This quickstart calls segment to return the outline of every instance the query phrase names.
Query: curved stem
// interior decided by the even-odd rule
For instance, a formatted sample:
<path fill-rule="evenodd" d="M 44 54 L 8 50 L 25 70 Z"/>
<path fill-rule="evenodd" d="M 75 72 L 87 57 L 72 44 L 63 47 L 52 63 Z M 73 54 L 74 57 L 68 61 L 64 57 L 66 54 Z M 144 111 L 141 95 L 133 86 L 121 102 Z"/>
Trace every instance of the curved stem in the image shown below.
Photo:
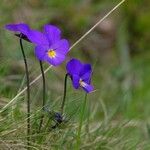
<path fill-rule="evenodd" d="M 68 74 L 65 75 L 64 86 L 64 91 L 62 103 L 61 108 L 61 114 L 63 114 L 65 102 L 66 98 L 67 84 L 67 80 Z"/>
<path fill-rule="evenodd" d="M 43 87 L 43 98 L 42 109 L 44 112 L 45 101 L 46 89 L 45 82 L 45 78 L 43 66 L 42 61 L 39 61 L 40 65 L 41 73 L 42 73 Z M 43 123 L 44 115 L 42 114 L 39 127 L 39 133 L 41 129 Z"/>
<path fill-rule="evenodd" d="M 24 61 L 25 66 L 26 78 L 27 82 L 26 80 L 27 88 L 27 140 L 28 150 L 30 146 L 30 132 L 31 128 L 30 123 L 30 84 L 29 86 L 30 83 L 29 78 L 29 74 L 27 62 L 25 53 L 23 47 L 22 40 L 21 36 L 23 35 L 20 35 L 20 45 Z"/>

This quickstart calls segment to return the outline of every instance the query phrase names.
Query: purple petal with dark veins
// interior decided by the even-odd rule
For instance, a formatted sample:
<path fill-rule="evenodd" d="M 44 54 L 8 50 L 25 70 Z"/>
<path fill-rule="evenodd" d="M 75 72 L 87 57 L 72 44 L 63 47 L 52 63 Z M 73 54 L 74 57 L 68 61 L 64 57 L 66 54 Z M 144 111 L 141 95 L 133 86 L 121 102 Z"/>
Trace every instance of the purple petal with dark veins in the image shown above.
<path fill-rule="evenodd" d="M 23 23 L 18 23 L 20 24 L 7 24 L 5 27 L 6 29 L 12 31 L 21 33 L 25 35 L 29 35 L 28 34 L 30 30 L 30 29 L 28 25 Z"/>
<path fill-rule="evenodd" d="M 42 33 L 36 30 L 30 30 L 30 31 L 27 36 L 28 36 L 28 39 L 32 42 L 37 45 L 43 45 L 48 46 L 49 44 L 47 39 L 45 35 Z"/>
<path fill-rule="evenodd" d="M 55 26 L 51 25 L 45 25 L 44 28 L 44 32 L 48 40 L 50 45 L 54 44 L 58 41 L 59 41 L 61 37 L 61 33 L 60 29 Z"/>
<path fill-rule="evenodd" d="M 71 59 L 67 64 L 66 67 L 67 71 L 71 76 L 75 74 L 78 75 L 80 74 L 80 70 L 81 70 L 83 66 L 81 62 L 79 60 L 75 59 Z"/>
<path fill-rule="evenodd" d="M 90 84 L 90 81 L 92 73 L 92 69 L 90 64 L 87 64 L 83 65 L 83 66 L 80 72 L 80 76 L 82 80 L 89 84 Z"/>
<path fill-rule="evenodd" d="M 46 60 L 44 61 L 46 61 L 50 64 L 54 66 L 58 66 L 59 65 L 64 61 L 66 56 L 63 54 L 57 53 L 56 51 L 56 56 L 53 58 L 48 57 L 48 55 L 46 55 L 44 59 Z"/>
<path fill-rule="evenodd" d="M 39 45 L 35 47 L 35 54 L 38 60 L 43 61 L 45 60 L 46 50 L 47 52 L 47 47 L 46 47 Z"/>
<path fill-rule="evenodd" d="M 93 91 L 94 89 L 94 87 L 92 85 L 88 84 L 85 85 L 87 86 L 81 87 L 88 93 L 89 93 Z"/>
<path fill-rule="evenodd" d="M 63 40 L 58 41 L 49 48 L 52 49 L 56 51 L 58 53 L 66 55 L 68 53 L 69 49 L 69 42 L 65 39 L 61 39 Z"/>
<path fill-rule="evenodd" d="M 75 89 L 78 89 L 80 85 L 79 83 L 80 77 L 77 75 L 73 75 L 72 78 L 72 82 Z"/>

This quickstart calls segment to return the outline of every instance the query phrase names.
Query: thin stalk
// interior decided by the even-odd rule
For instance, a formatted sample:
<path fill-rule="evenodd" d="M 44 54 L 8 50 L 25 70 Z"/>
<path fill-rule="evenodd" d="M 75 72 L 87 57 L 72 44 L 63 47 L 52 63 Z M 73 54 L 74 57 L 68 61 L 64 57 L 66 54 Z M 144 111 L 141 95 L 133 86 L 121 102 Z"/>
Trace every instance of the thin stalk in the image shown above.
<path fill-rule="evenodd" d="M 65 102 L 66 98 L 67 86 L 67 82 L 68 74 L 65 75 L 64 86 L 64 90 L 62 103 L 61 108 L 61 114 L 63 114 Z"/>
<path fill-rule="evenodd" d="M 30 83 L 29 78 L 29 74 L 27 62 L 26 56 L 23 48 L 22 39 L 20 34 L 20 45 L 24 61 L 25 66 L 26 78 L 27 82 L 26 80 L 27 88 L 27 141 L 28 149 L 30 149 L 30 133 L 31 129 L 30 122 L 30 84 L 29 86 Z"/>
<path fill-rule="evenodd" d="M 80 138 L 81 132 L 83 121 L 84 114 L 86 106 L 87 97 L 87 93 L 86 92 L 85 96 L 82 106 L 80 115 L 80 119 L 78 131 L 77 136 L 77 142 L 76 149 L 79 150 L 80 149 L 80 145 L 81 141 L 80 143 L 81 139 Z"/>
<path fill-rule="evenodd" d="M 87 118 L 86 131 L 88 139 L 89 141 L 90 139 L 90 134 L 89 130 L 90 118 L 90 101 L 88 101 L 87 104 L 87 110 L 88 108 L 87 113 Z"/>
<path fill-rule="evenodd" d="M 41 72 L 42 76 L 43 84 L 43 98 L 42 109 L 44 112 L 45 101 L 46 89 L 45 82 L 45 78 L 43 66 L 42 61 L 39 61 L 40 65 Z M 42 126 L 44 117 L 43 112 L 40 120 L 39 131 L 40 133 Z"/>

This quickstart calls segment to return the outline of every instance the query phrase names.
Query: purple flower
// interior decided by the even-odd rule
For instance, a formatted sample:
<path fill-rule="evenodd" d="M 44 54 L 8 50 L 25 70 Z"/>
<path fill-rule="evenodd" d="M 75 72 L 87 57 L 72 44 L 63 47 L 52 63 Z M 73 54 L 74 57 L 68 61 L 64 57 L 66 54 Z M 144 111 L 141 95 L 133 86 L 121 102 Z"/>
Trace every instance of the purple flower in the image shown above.
<path fill-rule="evenodd" d="M 74 88 L 77 89 L 80 87 L 81 87 L 88 93 L 92 92 L 94 89 L 92 85 L 90 85 L 91 81 L 92 69 L 90 64 L 82 64 L 79 60 L 75 59 L 71 59 L 67 64 L 66 66 L 67 72 L 69 75 L 71 77 Z"/>
<path fill-rule="evenodd" d="M 21 33 L 24 37 L 25 35 L 29 41 L 35 44 L 35 54 L 37 58 L 41 61 L 45 61 L 52 65 L 57 66 L 61 64 L 64 61 L 67 54 L 69 50 L 69 44 L 68 40 L 64 39 L 61 39 L 61 33 L 60 29 L 55 26 L 51 25 L 45 25 L 44 27 L 44 31 L 43 33 L 36 30 L 34 30 L 30 29 L 28 25 L 24 24 L 10 24 L 5 26 L 6 28 L 6 29 L 17 32 Z"/>
<path fill-rule="evenodd" d="M 17 33 L 15 35 L 19 37 L 20 37 L 20 33 L 21 35 L 21 39 L 22 37 L 25 41 L 26 40 L 30 42 L 30 39 L 29 41 L 28 36 L 30 29 L 28 25 L 23 23 L 18 23 L 20 24 L 9 24 L 5 26 L 6 29 Z"/>
<path fill-rule="evenodd" d="M 42 61 L 46 61 L 55 66 L 56 66 L 62 63 L 65 59 L 67 52 L 68 54 L 69 48 L 69 44 L 68 40 L 64 39 L 61 39 L 61 31 L 56 27 L 52 25 L 45 25 L 44 28 L 44 32 L 42 36 L 37 34 L 35 31 L 31 31 L 32 39 L 32 41 L 36 44 L 35 53 L 38 59 Z M 40 44 L 39 41 L 42 41 Z M 35 34 L 37 35 L 34 36 L 34 34 Z"/>

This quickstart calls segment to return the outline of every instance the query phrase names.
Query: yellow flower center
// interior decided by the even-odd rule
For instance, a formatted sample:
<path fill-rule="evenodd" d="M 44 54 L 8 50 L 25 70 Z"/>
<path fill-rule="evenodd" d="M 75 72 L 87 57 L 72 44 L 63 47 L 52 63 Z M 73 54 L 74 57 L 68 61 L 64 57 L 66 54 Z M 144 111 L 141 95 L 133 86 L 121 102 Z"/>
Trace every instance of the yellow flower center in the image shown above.
<path fill-rule="evenodd" d="M 86 83 L 84 81 L 83 82 L 81 78 L 79 81 L 80 86 L 82 87 L 86 87 Z"/>
<path fill-rule="evenodd" d="M 50 58 L 55 58 L 56 54 L 56 52 L 54 50 L 50 49 L 50 51 L 49 49 L 47 53 Z"/>

